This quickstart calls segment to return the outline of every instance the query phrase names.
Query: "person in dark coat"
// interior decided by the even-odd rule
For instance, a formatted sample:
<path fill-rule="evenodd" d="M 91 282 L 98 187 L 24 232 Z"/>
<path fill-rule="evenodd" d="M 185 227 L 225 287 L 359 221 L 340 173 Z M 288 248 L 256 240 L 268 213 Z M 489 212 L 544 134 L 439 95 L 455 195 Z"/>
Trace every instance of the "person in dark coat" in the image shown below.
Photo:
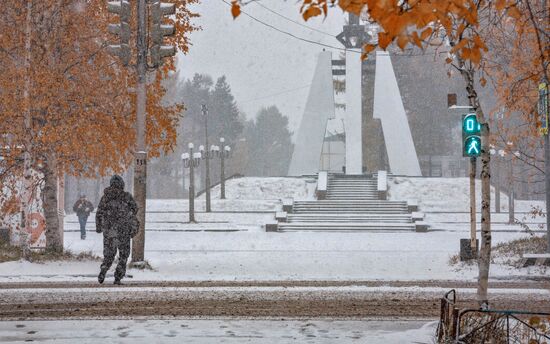
<path fill-rule="evenodd" d="M 86 226 L 87 220 L 90 214 L 94 209 L 93 205 L 90 201 L 86 199 L 86 195 L 82 194 L 73 207 L 73 210 L 76 214 L 79 220 L 81 236 L 81 239 L 84 240 L 86 239 Z"/>
<path fill-rule="evenodd" d="M 124 182 L 121 176 L 115 175 L 110 179 L 110 186 L 106 188 L 98 206 L 96 217 L 96 232 L 103 233 L 104 253 L 104 258 L 98 278 L 99 283 L 103 283 L 106 274 L 113 262 L 117 251 L 119 252 L 119 260 L 115 272 L 115 284 L 121 284 L 121 280 L 124 276 L 126 271 L 126 266 L 130 253 L 130 243 L 131 239 L 138 232 L 139 224 L 137 217 L 138 206 L 130 193 L 124 191 Z"/>

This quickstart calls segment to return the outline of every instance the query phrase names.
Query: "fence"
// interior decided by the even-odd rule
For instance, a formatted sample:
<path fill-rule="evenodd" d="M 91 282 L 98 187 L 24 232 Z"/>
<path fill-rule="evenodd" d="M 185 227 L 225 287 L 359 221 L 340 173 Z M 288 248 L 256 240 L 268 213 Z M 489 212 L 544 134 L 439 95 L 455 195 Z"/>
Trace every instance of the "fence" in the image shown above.
<path fill-rule="evenodd" d="M 440 319 L 436 334 L 438 343 L 468 344 L 487 343 L 502 344 L 520 343 L 537 344 L 550 343 L 550 313 L 539 313 L 511 310 L 501 310 L 461 309 L 457 308 L 456 291 L 451 290 L 442 297 Z"/>

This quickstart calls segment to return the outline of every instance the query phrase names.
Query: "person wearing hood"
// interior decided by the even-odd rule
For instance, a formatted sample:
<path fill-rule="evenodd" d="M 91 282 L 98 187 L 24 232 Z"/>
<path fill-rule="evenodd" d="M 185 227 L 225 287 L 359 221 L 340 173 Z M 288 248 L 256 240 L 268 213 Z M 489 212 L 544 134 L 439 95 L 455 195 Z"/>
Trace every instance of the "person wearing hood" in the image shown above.
<path fill-rule="evenodd" d="M 139 227 L 139 222 L 137 218 L 138 207 L 134 199 L 130 193 L 124 191 L 124 182 L 121 176 L 115 175 L 110 179 L 110 186 L 106 188 L 98 206 L 96 214 L 96 232 L 103 233 L 104 253 L 104 259 L 101 265 L 98 277 L 99 283 L 103 283 L 107 272 L 111 266 L 118 250 L 119 254 L 119 260 L 115 272 L 115 279 L 114 284 L 121 284 L 121 280 L 124 276 L 126 271 L 126 266 L 130 253 L 130 245 L 131 238 L 137 234 Z"/>
<path fill-rule="evenodd" d="M 87 220 L 91 212 L 93 212 L 94 208 L 93 204 L 88 200 L 84 194 L 81 194 L 79 200 L 73 205 L 73 210 L 77 215 L 80 225 L 81 239 L 84 240 L 86 239 L 86 226 Z"/>

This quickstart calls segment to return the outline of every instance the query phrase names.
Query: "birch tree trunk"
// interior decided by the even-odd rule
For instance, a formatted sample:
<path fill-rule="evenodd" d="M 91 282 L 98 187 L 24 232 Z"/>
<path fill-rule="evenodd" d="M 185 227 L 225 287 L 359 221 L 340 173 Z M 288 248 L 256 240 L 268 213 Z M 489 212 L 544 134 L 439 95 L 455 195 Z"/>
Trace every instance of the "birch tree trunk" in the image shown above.
<path fill-rule="evenodd" d="M 478 95 L 475 89 L 474 77 L 476 72 L 472 69 L 466 69 L 464 61 L 460 61 L 460 72 L 466 83 L 466 89 L 469 100 L 470 106 L 475 109 L 477 118 L 481 126 L 481 169 L 480 173 L 481 181 L 481 242 L 478 260 L 478 271 L 479 269 L 478 279 L 477 300 L 480 308 L 488 308 L 488 280 L 491 258 L 491 239 L 490 186 L 490 154 L 489 149 L 490 133 L 489 124 L 481 107 Z"/>
<path fill-rule="evenodd" d="M 42 191 L 43 195 L 43 205 L 46 224 L 46 251 L 63 252 L 63 234 L 60 230 L 58 211 L 58 175 L 56 171 L 55 164 L 52 157 L 50 155 L 44 164 L 42 171 L 44 175 L 44 187 Z"/>

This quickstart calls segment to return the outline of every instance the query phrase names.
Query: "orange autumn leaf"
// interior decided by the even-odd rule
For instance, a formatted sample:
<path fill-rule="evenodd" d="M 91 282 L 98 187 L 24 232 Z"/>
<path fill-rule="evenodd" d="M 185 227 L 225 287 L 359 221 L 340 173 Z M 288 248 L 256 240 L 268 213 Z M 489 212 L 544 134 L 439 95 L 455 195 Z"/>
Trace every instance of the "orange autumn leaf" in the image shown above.
<path fill-rule="evenodd" d="M 231 13 L 234 19 L 238 17 L 241 14 L 241 10 L 240 5 L 237 0 L 233 0 L 231 4 Z"/>
<path fill-rule="evenodd" d="M 428 39 L 426 38 L 430 37 L 433 32 L 433 29 L 429 27 L 423 31 L 420 36 L 420 39 L 423 40 Z"/>
<path fill-rule="evenodd" d="M 399 35 L 397 39 L 397 45 L 398 45 L 400 49 L 404 50 L 406 46 L 408 43 L 408 37 L 405 35 Z"/>
<path fill-rule="evenodd" d="M 381 47 L 379 48 L 385 49 L 388 47 L 392 40 L 388 34 L 384 32 L 380 32 L 379 34 L 378 32 L 378 45 Z"/>
<path fill-rule="evenodd" d="M 482 87 L 486 87 L 485 86 L 487 82 L 487 80 L 483 77 L 481 78 L 479 79 L 481 80 L 479 80 Z"/>
<path fill-rule="evenodd" d="M 303 17 L 305 21 L 306 19 L 306 22 L 309 18 L 317 16 L 321 14 L 322 14 L 321 9 L 315 6 L 310 6 L 305 12 L 304 10 Z"/>

